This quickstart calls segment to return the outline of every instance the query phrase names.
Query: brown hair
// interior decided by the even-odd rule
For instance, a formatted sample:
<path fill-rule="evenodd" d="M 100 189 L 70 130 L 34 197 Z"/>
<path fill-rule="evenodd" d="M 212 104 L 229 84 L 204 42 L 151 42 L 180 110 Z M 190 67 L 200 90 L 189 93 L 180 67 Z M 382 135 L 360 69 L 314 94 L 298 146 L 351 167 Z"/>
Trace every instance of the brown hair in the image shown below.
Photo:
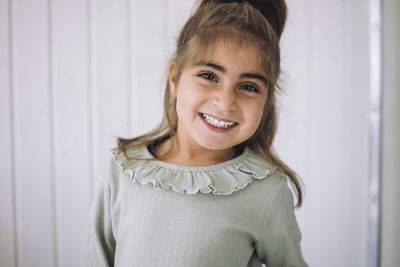
<path fill-rule="evenodd" d="M 264 107 L 263 117 L 257 130 L 248 140 L 236 146 L 238 149 L 247 146 L 265 160 L 272 163 L 288 176 L 297 196 L 297 207 L 301 207 L 303 196 L 300 182 L 295 172 L 284 163 L 277 155 L 272 145 L 277 128 L 276 89 L 280 89 L 278 83 L 280 72 L 280 56 L 279 41 L 283 31 L 287 13 L 286 5 L 284 0 L 249 0 L 237 1 L 203 0 L 200 5 L 186 23 L 179 34 L 176 51 L 171 61 L 175 63 L 178 79 L 184 68 L 190 62 L 198 55 L 211 53 L 217 41 L 222 39 L 239 43 L 246 43 L 255 47 L 258 53 L 261 65 L 265 70 L 269 84 L 267 101 Z M 177 132 L 178 116 L 176 112 L 176 98 L 171 95 L 169 82 L 167 81 L 164 99 L 164 116 L 160 124 L 155 129 L 144 135 L 131 139 L 118 138 L 118 146 L 116 150 L 122 152 L 128 159 L 127 149 L 151 144 L 158 140 L 175 136 Z M 179 145 L 174 138 L 170 138 L 174 145 Z"/>

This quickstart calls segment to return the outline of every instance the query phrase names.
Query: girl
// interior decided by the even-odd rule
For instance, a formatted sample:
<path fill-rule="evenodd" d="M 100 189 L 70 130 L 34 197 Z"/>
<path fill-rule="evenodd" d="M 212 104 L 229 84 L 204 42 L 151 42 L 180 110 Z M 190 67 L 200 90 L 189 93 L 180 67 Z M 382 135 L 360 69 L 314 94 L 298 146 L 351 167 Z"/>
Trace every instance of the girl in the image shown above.
<path fill-rule="evenodd" d="M 203 0 L 197 9 L 184 26 L 178 38 L 176 51 L 169 65 L 168 78 L 165 94 L 165 116 L 159 127 L 147 134 L 133 139 L 120 139 L 96 198 L 92 226 L 89 233 L 84 257 L 86 266 L 250 266 L 261 266 L 262 262 L 269 266 L 306 266 L 301 253 L 300 242 L 301 236 L 294 214 L 292 194 L 287 185 L 287 179 L 291 182 L 297 195 L 297 206 L 301 206 L 302 194 L 299 182 L 294 172 L 277 157 L 272 148 L 272 143 L 276 130 L 276 103 L 275 92 L 280 71 L 279 39 L 282 33 L 286 17 L 286 6 L 283 0 L 259 0 L 237 1 Z"/>

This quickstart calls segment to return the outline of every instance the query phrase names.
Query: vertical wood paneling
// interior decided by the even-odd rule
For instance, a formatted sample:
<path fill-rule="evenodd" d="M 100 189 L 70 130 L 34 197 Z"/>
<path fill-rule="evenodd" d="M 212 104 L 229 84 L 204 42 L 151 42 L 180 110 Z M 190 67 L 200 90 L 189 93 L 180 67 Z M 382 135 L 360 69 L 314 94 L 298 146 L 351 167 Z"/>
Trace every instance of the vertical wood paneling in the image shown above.
<path fill-rule="evenodd" d="M 137 116 L 137 128 L 134 133 L 143 133 L 151 129 L 160 121 L 162 112 L 162 94 L 164 87 L 163 79 L 167 64 L 168 57 L 166 54 L 166 27 L 165 18 L 167 15 L 164 11 L 167 1 L 148 0 L 150 1 L 135 1 L 131 15 L 134 22 L 134 26 L 132 36 L 132 43 L 136 52 L 134 53 L 135 57 L 132 62 L 136 71 L 135 92 L 135 96 L 140 101 L 136 101 L 137 107 L 135 116 Z"/>
<path fill-rule="evenodd" d="M 95 30 L 96 20 L 95 12 L 96 4 L 94 0 L 86 0 L 87 6 L 87 15 L 86 22 L 87 26 L 86 28 L 88 33 L 87 40 L 88 41 L 87 46 L 88 74 L 88 103 L 87 103 L 90 115 L 90 131 L 89 135 L 90 143 L 90 152 L 91 152 L 89 160 L 90 168 L 92 176 L 89 182 L 90 187 L 88 194 L 90 203 L 94 198 L 95 184 L 98 180 L 97 179 L 101 174 L 101 169 L 99 165 L 99 136 L 98 132 L 99 126 L 99 118 L 97 112 L 99 110 L 98 105 L 98 93 L 96 75 L 96 48 L 95 44 L 96 36 Z"/>
<path fill-rule="evenodd" d="M 341 154 L 337 154 L 342 158 L 343 177 L 338 184 L 342 189 L 344 194 L 340 194 L 343 199 L 344 221 L 339 231 L 343 233 L 343 238 L 346 239 L 343 255 L 346 259 L 347 266 L 367 266 L 368 251 L 366 246 L 367 242 L 367 213 L 368 203 L 366 191 L 368 193 L 369 149 L 368 133 L 369 93 L 369 73 L 369 17 L 369 1 L 355 0 L 353 1 L 343 1 L 343 16 L 344 22 L 342 26 L 344 44 L 343 56 L 346 63 L 342 66 L 344 87 L 340 95 L 340 100 L 337 104 L 343 109 L 342 120 L 344 139 Z"/>
<path fill-rule="evenodd" d="M 194 1 L 153 1 L 134 1 L 130 2 L 130 47 L 129 47 L 131 62 L 130 61 L 131 71 L 129 74 L 130 82 L 130 89 L 132 96 L 130 102 L 129 111 L 131 112 L 132 128 L 129 132 L 131 136 L 135 136 L 145 133 L 154 127 L 161 120 L 163 109 L 163 97 L 165 86 L 166 73 L 169 61 L 175 48 L 177 35 L 179 31 L 190 14 Z"/>
<path fill-rule="evenodd" d="M 285 30 L 281 39 L 282 68 L 281 85 L 283 92 L 279 94 L 280 106 L 280 122 L 277 135 L 276 145 L 279 150 L 283 159 L 287 159 L 289 164 L 298 172 L 300 176 L 308 177 L 307 166 L 308 159 L 307 154 L 307 142 L 309 119 L 308 113 L 309 103 L 309 77 L 308 73 L 309 59 L 309 38 L 308 15 L 308 0 L 295 0 L 293 1 L 287 1 L 288 9 L 288 18 Z"/>
<path fill-rule="evenodd" d="M 343 47 L 344 43 L 342 30 L 344 21 L 342 5 L 343 1 L 332 1 L 321 3 L 316 1 L 312 1 L 310 13 L 311 41 L 311 52 L 310 56 L 311 64 L 309 71 L 311 75 L 311 90 L 310 94 L 311 108 L 309 115 L 311 119 L 310 132 L 310 150 L 311 156 L 310 160 L 311 168 L 309 183 L 309 195 L 312 200 L 323 200 L 323 203 L 311 201 L 309 207 L 314 215 L 311 223 L 312 227 L 320 226 L 334 227 L 335 231 L 327 231 L 309 236 L 313 245 L 311 253 L 310 265 L 315 266 L 327 265 L 332 266 L 338 266 L 343 265 L 342 258 L 333 256 L 332 251 L 341 255 L 346 254 L 348 246 L 342 241 L 346 238 L 345 234 L 347 227 L 346 208 L 343 195 L 348 176 L 346 172 L 343 147 L 344 135 L 347 130 L 343 125 L 344 113 L 343 108 L 337 108 L 341 100 L 341 96 L 345 94 L 344 90 L 342 69 L 345 64 Z M 323 243 L 327 246 L 317 245 Z"/>
<path fill-rule="evenodd" d="M 365 78 L 369 73 L 363 66 L 353 69 L 353 64 L 350 60 L 348 48 L 347 32 L 356 19 L 347 22 L 346 11 L 347 7 L 344 1 L 331 1 L 322 3 L 314 1 L 312 5 L 311 15 L 311 52 L 310 56 L 311 64 L 310 68 L 311 80 L 311 115 L 310 136 L 311 170 L 309 184 L 311 201 L 309 207 L 314 215 L 311 225 L 321 227 L 325 226 L 335 230 L 311 235 L 313 261 L 309 264 L 317 266 L 326 265 L 329 258 L 329 266 L 338 266 L 343 265 L 343 260 L 335 256 L 330 252 L 334 251 L 346 258 L 346 266 L 364 266 L 364 258 L 357 257 L 351 252 L 356 251 L 357 255 L 366 255 L 364 247 L 359 245 L 360 237 L 365 240 L 365 236 L 355 234 L 360 229 L 365 229 L 366 223 L 366 212 L 365 205 L 360 205 L 365 199 L 357 193 L 366 188 L 368 164 L 366 149 L 368 147 L 367 122 L 354 119 L 354 111 L 367 113 L 366 105 L 368 101 L 365 97 L 367 90 L 356 98 L 351 92 L 355 90 L 363 90 L 364 83 L 357 73 L 362 72 Z M 356 39 L 352 39 L 361 50 L 366 48 L 367 42 L 367 34 Z M 349 134 L 355 125 L 364 131 L 358 136 Z M 317 245 L 327 241 L 327 247 Z M 360 4 L 358 13 L 363 10 Z"/>
<path fill-rule="evenodd" d="M 309 164 L 309 131 L 310 119 L 309 115 L 310 103 L 309 99 L 310 83 L 308 68 L 309 68 L 309 47 L 310 43 L 309 36 L 309 19 L 308 14 L 309 0 L 294 0 L 292 1 L 287 1 L 288 9 L 288 17 L 286 27 L 281 40 L 282 67 L 281 86 L 283 91 L 279 96 L 280 103 L 279 108 L 280 112 L 279 125 L 275 143 L 275 147 L 283 160 L 298 173 L 304 183 L 304 189 L 305 195 L 303 207 L 297 211 L 298 220 L 304 237 L 308 236 L 309 231 L 313 231 L 308 226 L 312 215 L 309 209 L 306 208 L 310 200 L 308 193 Z M 302 244 L 304 252 L 307 257 L 308 254 L 308 241 L 305 237 Z"/>
<path fill-rule="evenodd" d="M 86 225 L 89 203 L 88 194 L 91 175 L 90 170 L 90 126 L 89 90 L 87 52 L 87 5 L 85 1 L 73 0 L 52 0 L 52 22 L 53 79 L 54 95 L 53 99 L 55 134 L 55 150 L 57 221 L 58 254 L 59 266 L 80 266 L 81 256 L 85 235 Z"/>
<path fill-rule="evenodd" d="M 127 17 L 127 33 L 128 37 L 127 39 L 128 73 L 128 85 L 127 112 L 129 113 L 130 127 L 127 132 L 128 136 L 125 137 L 131 138 L 142 134 L 139 123 L 141 114 L 145 114 L 140 111 L 140 105 L 139 107 L 140 99 L 138 77 L 140 75 L 139 71 L 141 66 L 137 61 L 138 54 L 140 53 L 137 48 L 137 44 L 140 39 L 137 35 L 137 28 L 146 24 L 145 22 L 141 22 L 136 18 L 136 14 L 138 11 L 138 1 L 127 1 L 127 9 L 126 13 Z"/>
<path fill-rule="evenodd" d="M 277 138 L 277 146 L 284 159 L 302 175 L 304 179 L 306 192 L 304 206 L 298 213 L 299 221 L 303 231 L 303 245 L 305 256 L 311 266 L 366 266 L 366 184 L 368 176 L 368 126 L 367 122 L 368 102 L 368 65 L 368 1 L 288 1 L 289 9 L 289 19 L 282 46 L 283 62 L 283 87 L 287 94 L 282 96 L 281 123 Z M 337 254 L 344 255 L 338 258 Z"/>
<path fill-rule="evenodd" d="M 9 7 L 9 2 L 6 0 L 0 0 L 0 42 L 1 44 L 0 49 L 0 130 L 0 209 L 3 213 L 0 217 L 0 266 L 16 266 L 16 253 L 15 249 L 16 245 L 15 226 L 15 222 L 14 187 L 13 154 L 13 136 L 12 125 L 13 121 L 12 110 L 12 104 L 10 100 L 12 99 L 12 87 L 10 78 L 11 72 L 9 67 L 11 62 L 9 52 L 12 47 L 9 46 L 10 42 Z"/>
<path fill-rule="evenodd" d="M 99 157 L 96 154 L 97 174 L 96 180 L 101 176 L 103 164 L 110 154 L 108 150 L 115 147 L 115 138 L 118 136 L 127 136 L 129 121 L 129 116 L 126 98 L 127 96 L 128 76 L 126 67 L 128 58 L 126 56 L 127 52 L 126 19 L 126 0 L 109 1 L 103 0 L 93 0 L 92 9 L 93 23 L 92 27 L 93 33 L 92 48 L 94 49 L 92 61 L 95 65 L 93 81 L 96 97 L 94 105 L 98 108 L 95 112 L 97 119 L 96 127 L 93 132 L 97 137 L 98 142 L 96 145 Z"/>
<path fill-rule="evenodd" d="M 311 254 L 310 265 L 315 266 L 327 265 L 336 266 L 343 264 L 341 259 L 332 255 L 331 250 L 341 255 L 345 252 L 346 245 L 343 244 L 344 216 L 345 207 L 342 198 L 336 197 L 343 189 L 343 178 L 347 176 L 344 172 L 342 157 L 340 158 L 343 141 L 343 134 L 346 130 L 340 122 L 343 117 L 343 109 L 334 109 L 340 101 L 340 96 L 343 92 L 343 73 L 340 67 L 344 65 L 342 27 L 343 17 L 341 1 L 330 1 L 323 4 L 313 0 L 311 5 L 310 16 L 311 53 L 309 55 L 311 62 L 310 68 L 311 80 L 310 85 L 311 91 L 309 96 L 311 107 L 309 116 L 311 120 L 310 130 L 310 159 L 311 169 L 309 183 L 309 195 L 311 199 L 324 199 L 323 203 L 311 201 L 309 206 L 314 214 L 311 224 L 314 228 L 317 225 L 334 225 L 335 233 L 328 231 L 310 236 L 313 244 Z M 325 242 L 327 246 L 315 245 Z M 329 142 L 324 138 L 329 137 Z"/>
<path fill-rule="evenodd" d="M 54 230 L 55 225 L 53 209 L 52 177 L 53 159 L 51 143 L 52 135 L 50 109 L 50 98 L 51 94 L 49 70 L 49 43 L 48 22 L 49 22 L 47 1 L 13 1 L 12 15 L 13 71 L 15 127 L 16 182 L 18 250 L 19 266 L 56 266 L 56 262 L 54 250 L 55 241 Z"/>
<path fill-rule="evenodd" d="M 163 11 L 165 24 L 164 26 L 165 36 L 163 51 L 165 54 L 165 59 L 168 60 L 172 57 L 173 52 L 175 51 L 176 45 L 176 41 L 178 37 L 179 32 L 182 28 L 191 14 L 194 6 L 195 0 L 169 0 L 165 6 Z"/>

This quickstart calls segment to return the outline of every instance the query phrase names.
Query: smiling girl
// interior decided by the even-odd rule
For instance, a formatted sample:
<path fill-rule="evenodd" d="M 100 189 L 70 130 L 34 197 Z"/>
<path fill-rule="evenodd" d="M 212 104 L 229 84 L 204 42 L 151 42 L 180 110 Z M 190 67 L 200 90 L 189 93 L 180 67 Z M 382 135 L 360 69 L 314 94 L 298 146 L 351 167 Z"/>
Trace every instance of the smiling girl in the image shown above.
<path fill-rule="evenodd" d="M 275 97 L 280 70 L 279 40 L 282 33 L 286 17 L 286 6 L 283 0 L 224 1 L 204 0 L 184 26 L 178 38 L 176 51 L 170 63 L 164 102 L 165 114 L 160 126 L 148 134 L 131 139 L 120 138 L 94 203 L 93 221 L 88 236 L 84 258 L 86 266 L 261 266 L 262 262 L 269 266 L 307 266 L 302 256 L 300 244 L 301 236 L 294 213 L 293 197 L 287 183 L 291 183 L 297 196 L 297 206 L 301 206 L 302 192 L 299 181 L 294 172 L 277 157 L 272 148 L 277 123 L 276 118 Z"/>

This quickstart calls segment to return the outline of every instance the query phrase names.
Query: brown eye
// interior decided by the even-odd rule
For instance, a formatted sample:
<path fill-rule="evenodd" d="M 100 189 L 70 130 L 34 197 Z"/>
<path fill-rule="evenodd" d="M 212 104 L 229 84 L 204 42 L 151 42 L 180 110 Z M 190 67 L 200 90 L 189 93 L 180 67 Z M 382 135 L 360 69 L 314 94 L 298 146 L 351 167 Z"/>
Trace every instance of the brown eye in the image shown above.
<path fill-rule="evenodd" d="M 200 77 L 206 80 L 213 81 L 213 82 L 217 82 L 217 79 L 214 74 L 207 72 L 206 73 L 202 73 L 198 75 Z"/>
<path fill-rule="evenodd" d="M 260 93 L 259 92 L 259 90 L 254 86 L 250 84 L 245 84 L 239 87 L 241 88 L 239 89 L 244 90 L 250 92 Z"/>

